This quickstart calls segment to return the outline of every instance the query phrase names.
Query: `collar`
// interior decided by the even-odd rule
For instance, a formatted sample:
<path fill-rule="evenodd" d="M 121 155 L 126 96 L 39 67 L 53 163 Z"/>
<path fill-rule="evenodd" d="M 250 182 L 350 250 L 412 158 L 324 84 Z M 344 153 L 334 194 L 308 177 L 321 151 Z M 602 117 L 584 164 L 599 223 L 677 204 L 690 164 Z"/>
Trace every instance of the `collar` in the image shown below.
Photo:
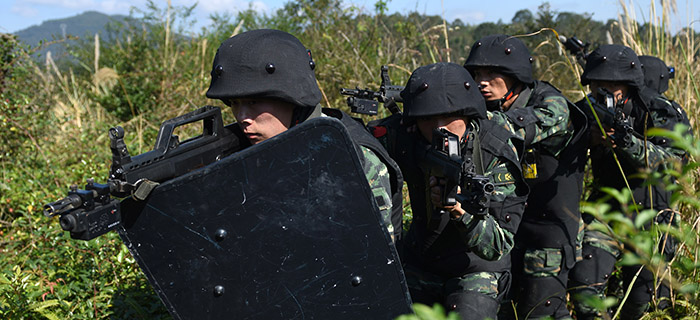
<path fill-rule="evenodd" d="M 522 106 L 525 106 L 528 100 L 532 90 L 529 86 L 521 83 L 516 83 L 503 97 L 497 100 L 486 101 L 487 111 L 507 111 L 502 109 L 503 104 L 513 98 L 517 89 L 523 88 L 519 93 L 514 103 L 521 101 Z M 517 106 L 512 105 L 509 109 Z M 520 99 L 524 97 L 526 99 Z"/>
<path fill-rule="evenodd" d="M 526 86 L 525 89 L 522 90 L 519 95 L 510 107 L 509 109 L 522 108 L 526 106 L 529 100 L 532 93 L 532 88 Z"/>
<path fill-rule="evenodd" d="M 292 117 L 292 122 L 291 127 L 292 127 L 300 123 L 309 119 L 320 117 L 322 114 L 322 108 L 320 104 L 317 104 L 314 108 L 307 107 L 303 107 L 299 106 L 295 107 Z"/>

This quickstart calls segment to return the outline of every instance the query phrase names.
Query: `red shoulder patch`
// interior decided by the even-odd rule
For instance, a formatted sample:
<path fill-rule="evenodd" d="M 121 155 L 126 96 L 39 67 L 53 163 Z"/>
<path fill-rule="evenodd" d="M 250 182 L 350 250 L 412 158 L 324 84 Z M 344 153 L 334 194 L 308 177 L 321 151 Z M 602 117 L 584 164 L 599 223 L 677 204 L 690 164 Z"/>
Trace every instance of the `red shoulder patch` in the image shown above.
<path fill-rule="evenodd" d="M 373 135 L 375 138 L 379 138 L 387 134 L 387 130 L 386 127 L 382 126 L 379 126 L 375 127 L 371 127 L 371 131 Z"/>

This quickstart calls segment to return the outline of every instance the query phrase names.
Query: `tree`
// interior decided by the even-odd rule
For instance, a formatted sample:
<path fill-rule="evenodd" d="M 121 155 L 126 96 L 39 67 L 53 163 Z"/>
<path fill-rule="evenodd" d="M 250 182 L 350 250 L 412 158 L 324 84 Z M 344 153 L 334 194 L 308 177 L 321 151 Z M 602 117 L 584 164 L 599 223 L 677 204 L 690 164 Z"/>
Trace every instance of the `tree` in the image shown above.
<path fill-rule="evenodd" d="M 3 93 L 5 86 L 5 78 L 10 73 L 14 58 L 14 54 L 13 52 L 16 48 L 16 36 L 9 34 L 0 33 L 0 94 Z"/>

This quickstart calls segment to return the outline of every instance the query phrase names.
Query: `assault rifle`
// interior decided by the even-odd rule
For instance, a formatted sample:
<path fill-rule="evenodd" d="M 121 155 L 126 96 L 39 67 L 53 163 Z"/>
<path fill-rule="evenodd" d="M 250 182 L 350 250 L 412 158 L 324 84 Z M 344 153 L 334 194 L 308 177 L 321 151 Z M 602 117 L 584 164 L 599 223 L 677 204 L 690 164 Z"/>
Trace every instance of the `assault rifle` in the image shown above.
<path fill-rule="evenodd" d="M 240 149 L 244 137 L 235 123 L 224 127 L 219 107 L 206 106 L 187 114 L 165 121 L 161 126 L 153 150 L 131 157 L 124 141 L 124 129 L 118 126 L 109 129 L 110 147 L 112 154 L 112 163 L 106 184 L 95 183 L 95 179 L 88 179 L 84 189 L 78 189 L 77 185 L 71 186 L 67 197 L 44 205 L 44 213 L 47 217 L 60 216 L 59 222 L 63 230 L 69 231 L 73 239 L 90 240 L 118 227 L 121 222 L 120 198 L 130 196 L 138 200 L 144 200 L 158 184 L 179 176 L 216 161 Z M 178 136 L 173 134 L 174 128 L 199 121 L 203 123 L 201 135 L 180 142 Z"/>
<path fill-rule="evenodd" d="M 443 128 L 433 129 L 432 144 L 420 161 L 421 165 L 430 175 L 444 180 L 445 184 L 441 198 L 443 205 L 454 206 L 458 200 L 471 215 L 483 215 L 487 213 L 490 202 L 490 196 L 495 188 L 488 177 L 476 173 L 475 166 L 471 157 L 462 158 L 459 143 L 459 137 Z M 457 193 L 459 186 L 461 193 Z"/>
<path fill-rule="evenodd" d="M 611 138 L 621 145 L 627 145 L 630 141 L 630 135 L 633 135 L 644 140 L 644 138 L 634 130 L 631 124 L 632 122 L 629 116 L 629 111 L 625 112 L 624 107 L 626 99 L 621 99 L 616 103 L 613 95 L 607 89 L 599 88 L 597 93 L 598 97 L 602 97 L 602 101 L 595 101 L 595 99 L 591 99 L 592 104 L 602 124 L 615 129 L 615 133 Z M 589 42 L 584 42 L 574 36 L 567 38 L 560 35 L 559 39 L 566 49 L 576 57 L 578 64 L 585 68 L 586 58 L 589 54 L 587 51 L 589 46 Z"/>
<path fill-rule="evenodd" d="M 378 91 L 372 91 L 366 88 L 364 89 L 354 88 L 356 89 L 341 88 L 339 92 L 343 95 L 348 95 L 347 103 L 353 113 L 357 113 L 369 115 L 377 115 L 378 111 L 378 103 L 382 103 L 390 110 L 392 114 L 400 114 L 401 112 L 396 103 L 403 102 L 400 93 L 405 87 L 392 85 L 388 72 L 388 66 L 385 65 L 381 67 L 381 84 Z"/>
<path fill-rule="evenodd" d="M 575 56 L 579 65 L 585 68 L 586 59 L 588 52 L 588 48 L 590 44 L 588 42 L 584 42 L 580 40 L 575 36 L 567 38 L 564 36 L 560 35 L 559 40 L 569 52 Z"/>
<path fill-rule="evenodd" d="M 633 135 L 641 139 L 645 138 L 635 131 L 632 126 L 632 120 L 628 114 L 630 111 L 625 112 L 624 108 L 626 99 L 619 99 L 616 104 L 613 94 L 604 88 L 598 88 L 598 97 L 603 97 L 602 101 L 596 101 L 595 99 L 591 99 L 592 104 L 602 124 L 610 128 L 615 128 L 615 133 L 612 137 L 618 144 L 625 146 L 630 142 L 630 135 Z"/>

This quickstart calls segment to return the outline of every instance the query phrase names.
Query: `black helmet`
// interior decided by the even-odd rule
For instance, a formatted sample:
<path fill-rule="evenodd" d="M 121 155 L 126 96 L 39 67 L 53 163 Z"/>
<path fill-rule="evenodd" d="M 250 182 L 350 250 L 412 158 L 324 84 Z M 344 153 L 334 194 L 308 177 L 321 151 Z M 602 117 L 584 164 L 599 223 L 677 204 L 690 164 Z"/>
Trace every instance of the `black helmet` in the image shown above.
<path fill-rule="evenodd" d="M 581 77 L 581 83 L 586 86 L 592 81 L 611 81 L 622 82 L 636 89 L 640 89 L 644 83 L 644 75 L 642 71 L 642 65 L 637 55 L 631 48 L 620 45 L 602 45 L 587 56 L 584 71 Z"/>
<path fill-rule="evenodd" d="M 671 72 L 672 68 L 670 68 L 665 64 L 663 60 L 653 56 L 639 56 L 639 60 L 641 61 L 644 75 L 644 80 L 645 86 L 654 90 L 661 94 L 667 91 L 669 80 L 674 76 Z"/>
<path fill-rule="evenodd" d="M 464 65 L 466 69 L 473 73 L 475 68 L 484 67 L 497 69 L 499 73 L 509 76 L 529 86 L 534 83 L 532 72 L 532 58 L 527 48 L 523 42 L 517 38 L 504 35 L 490 35 L 480 39 L 473 45 L 469 55 Z"/>
<path fill-rule="evenodd" d="M 404 117 L 417 117 L 452 114 L 458 113 L 468 117 L 486 119 L 486 108 L 485 103 L 476 83 L 468 72 L 462 67 L 456 64 L 443 62 L 420 67 L 415 70 L 410 77 L 404 89 L 401 93 L 404 103 Z"/>
<path fill-rule="evenodd" d="M 283 31 L 266 29 L 259 29 L 239 34 L 224 41 L 219 48 L 215 56 L 211 73 L 212 81 L 206 94 L 208 98 L 225 100 L 234 98 L 257 97 L 273 98 L 288 102 L 297 106 L 311 108 L 316 106 L 321 100 L 321 93 L 317 84 L 314 72 L 314 65 L 309 53 L 300 41 L 292 35 Z"/>

